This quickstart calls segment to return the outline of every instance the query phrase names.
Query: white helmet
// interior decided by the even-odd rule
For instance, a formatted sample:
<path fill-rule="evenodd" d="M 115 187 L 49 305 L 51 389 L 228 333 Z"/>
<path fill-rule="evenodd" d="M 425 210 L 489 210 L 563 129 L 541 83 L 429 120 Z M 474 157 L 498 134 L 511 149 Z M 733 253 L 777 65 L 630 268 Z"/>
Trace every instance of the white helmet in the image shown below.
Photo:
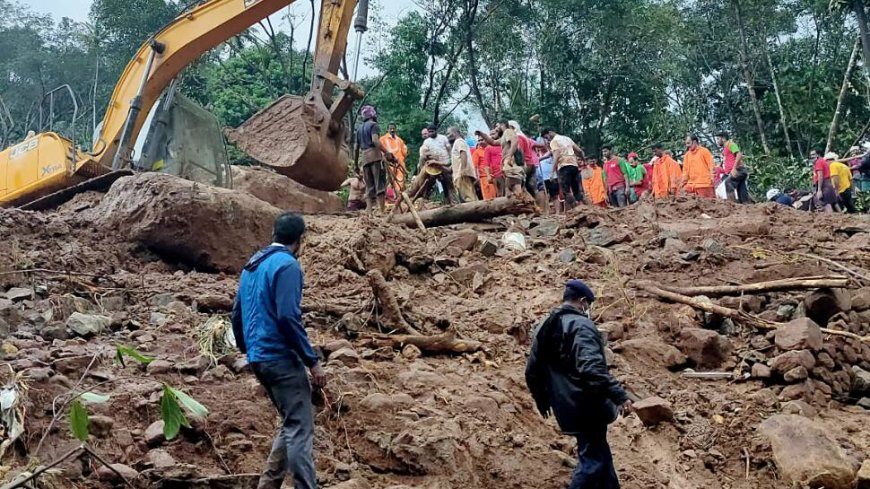
<path fill-rule="evenodd" d="M 825 154 L 824 159 L 828 161 L 834 161 L 839 160 L 839 156 L 838 154 L 833 152 L 830 152 Z"/>
<path fill-rule="evenodd" d="M 782 193 L 779 189 L 771 189 L 767 191 L 766 197 L 768 201 L 774 200 L 777 197 Z"/>

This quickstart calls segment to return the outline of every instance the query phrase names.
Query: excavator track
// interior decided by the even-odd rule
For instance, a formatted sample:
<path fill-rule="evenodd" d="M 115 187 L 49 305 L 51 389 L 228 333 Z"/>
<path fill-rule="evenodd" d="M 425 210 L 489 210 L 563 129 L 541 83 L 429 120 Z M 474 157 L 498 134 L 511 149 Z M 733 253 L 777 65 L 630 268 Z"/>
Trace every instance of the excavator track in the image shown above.
<path fill-rule="evenodd" d="M 129 176 L 134 175 L 134 171 L 128 169 L 124 170 L 113 171 L 81 182 L 81 183 L 68 187 L 35 200 L 18 207 L 23 210 L 42 211 L 52 209 L 68 201 L 78 194 L 88 191 L 99 191 L 103 192 L 109 189 L 115 181 L 125 176 Z"/>

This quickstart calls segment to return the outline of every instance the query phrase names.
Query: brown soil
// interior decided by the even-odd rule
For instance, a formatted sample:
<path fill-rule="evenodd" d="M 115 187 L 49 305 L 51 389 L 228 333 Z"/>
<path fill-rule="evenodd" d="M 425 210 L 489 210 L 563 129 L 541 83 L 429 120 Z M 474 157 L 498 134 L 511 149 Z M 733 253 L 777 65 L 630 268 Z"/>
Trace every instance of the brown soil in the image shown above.
<path fill-rule="evenodd" d="M 287 177 L 262 167 L 247 167 L 233 166 L 233 188 L 250 194 L 283 210 L 291 210 L 308 214 L 332 213 L 344 211 L 344 204 L 341 198 L 335 194 L 312 189 L 304 186 Z"/>
<path fill-rule="evenodd" d="M 595 312 L 599 323 L 620 322 L 626 333 L 612 340 L 614 373 L 640 398 L 655 394 L 673 403 L 675 421 L 646 429 L 634 415 L 611 426 L 610 438 L 623 488 L 717 489 L 790 488 L 792 483 L 779 479 L 769 450 L 754 432 L 761 421 L 782 409 L 780 382 L 694 380 L 671 370 L 655 345 L 672 344 L 683 327 L 704 327 L 698 314 L 679 305 L 664 304 L 633 288 L 635 281 L 649 280 L 661 285 L 714 285 L 841 272 L 787 253 L 810 252 L 860 269 L 870 257 L 870 225 L 864 217 L 816 216 L 771 205 L 741 207 L 719 202 L 680 200 L 613 211 L 585 208 L 566 217 L 505 219 L 475 227 L 481 236 L 497 242 L 510 223 L 527 230 L 527 253 L 499 251 L 494 257 L 439 244 L 464 226 L 419 231 L 392 226 L 369 216 L 311 216 L 302 260 L 306 275 L 303 309 L 312 340 L 328 353 L 347 338 L 360 358 L 327 361 L 332 383 L 318 415 L 315 446 L 319 481 L 327 488 L 349 477 L 366 480 L 374 488 L 563 488 L 570 477 L 575 443 L 537 414 L 526 389 L 523 375 L 530 331 L 559 301 L 564 280 L 578 277 L 591 283 L 599 297 Z M 64 272 L 0 274 L 3 287 L 45 285 L 48 293 L 15 305 L 22 317 L 5 342 L 16 348 L 3 359 L 28 382 L 25 436 L 1 462 L 17 473 L 31 456 L 49 462 L 74 444 L 64 418 L 48 436 L 40 454 L 32 453 L 52 418 L 52 400 L 69 392 L 95 354 L 98 360 L 81 386 L 113 396 L 110 402 L 90 409 L 114 419 L 112 431 L 90 443 L 108 459 L 142 471 L 138 484 L 155 486 L 172 477 L 255 473 L 262 467 L 276 423 L 275 412 L 248 370 L 236 371 L 237 353 L 222 358 L 217 366 L 198 365 L 197 328 L 215 314 L 226 314 L 237 285 L 235 274 L 200 273 L 197 253 L 177 251 L 175 261 L 164 261 L 167 250 L 150 250 L 139 244 L 138 235 L 159 230 L 177 241 L 192 240 L 191 251 L 205 240 L 226 242 L 226 262 L 244 262 L 252 242 L 264 243 L 269 239 L 262 227 L 227 229 L 228 223 L 244 226 L 257 215 L 227 223 L 218 216 L 200 214 L 193 196 L 176 206 L 161 192 L 146 206 L 147 187 L 129 189 L 120 181 L 99 204 L 97 194 L 82 195 L 54 213 L 0 212 L 0 233 L 7 238 L 0 252 L 0 271 L 42 268 Z M 367 270 L 383 272 L 407 322 L 424 334 L 438 334 L 452 325 L 462 337 L 484 342 L 485 352 L 460 355 L 423 355 L 372 346 L 367 334 L 379 332 Z M 178 464 L 171 470 L 149 469 L 143 431 L 160 416 L 160 381 L 185 390 L 209 408 L 210 416 L 163 446 Z M 867 415 L 847 393 L 826 396 L 807 389 L 804 396 L 820 411 L 817 420 L 857 464 L 870 457 Z M 64 320 L 76 303 L 113 317 L 112 330 L 87 340 L 45 340 L 40 335 L 44 328 Z M 776 354 L 766 333 L 738 327 L 728 335 L 735 348 L 723 371 Z M 113 363 L 114 346 L 123 344 L 174 364 L 170 372 L 151 375 L 133 362 Z M 98 466 L 78 461 L 65 464 L 55 487 L 104 487 L 92 473 Z M 765 312 L 803 300 L 807 292 L 766 294 L 760 304 Z M 866 335 L 870 321 L 847 313 L 839 326 Z M 684 260 L 665 240 L 677 238 L 698 257 Z M 870 345 L 859 346 L 854 364 L 870 368 Z M 826 337 L 835 356 L 853 343 Z M 577 253 L 575 263 L 559 260 L 566 247 Z M 650 345 L 623 347 L 620 342 L 647 339 Z M 554 236 L 544 230 L 554 222 L 560 227 Z"/>

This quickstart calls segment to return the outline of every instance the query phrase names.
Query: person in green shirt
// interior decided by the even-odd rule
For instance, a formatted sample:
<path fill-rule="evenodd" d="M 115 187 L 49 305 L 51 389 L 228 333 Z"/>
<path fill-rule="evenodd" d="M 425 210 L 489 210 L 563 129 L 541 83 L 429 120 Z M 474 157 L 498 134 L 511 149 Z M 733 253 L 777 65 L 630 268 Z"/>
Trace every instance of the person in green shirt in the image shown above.
<path fill-rule="evenodd" d="M 629 194 L 629 203 L 636 203 L 644 192 L 644 185 L 646 174 L 646 169 L 639 161 L 637 153 L 632 152 L 628 154 L 628 164 L 626 167 L 626 178 L 630 187 Z"/>

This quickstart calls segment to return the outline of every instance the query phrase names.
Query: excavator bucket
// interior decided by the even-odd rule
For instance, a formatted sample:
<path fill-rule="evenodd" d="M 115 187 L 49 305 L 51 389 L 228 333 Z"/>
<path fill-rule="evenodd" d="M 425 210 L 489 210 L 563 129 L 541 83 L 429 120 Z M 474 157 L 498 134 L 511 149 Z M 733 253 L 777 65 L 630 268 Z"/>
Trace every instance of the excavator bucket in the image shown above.
<path fill-rule="evenodd" d="M 226 130 L 227 138 L 254 159 L 305 186 L 324 191 L 337 191 L 348 174 L 349 151 L 345 139 L 347 130 L 341 125 L 333 122 L 330 112 L 319 97 L 310 95 L 304 98 L 290 95 L 285 95 L 234 130 Z"/>

